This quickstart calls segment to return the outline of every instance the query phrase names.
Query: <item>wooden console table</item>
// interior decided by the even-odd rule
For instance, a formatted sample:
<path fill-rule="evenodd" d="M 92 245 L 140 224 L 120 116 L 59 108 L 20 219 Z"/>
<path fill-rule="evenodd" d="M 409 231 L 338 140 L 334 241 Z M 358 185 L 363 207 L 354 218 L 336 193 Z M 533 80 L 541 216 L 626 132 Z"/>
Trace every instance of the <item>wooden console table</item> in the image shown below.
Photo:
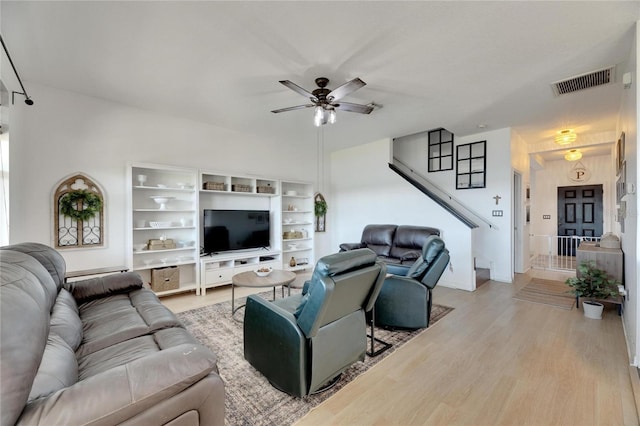
<path fill-rule="evenodd" d="M 596 302 L 604 303 L 608 303 L 615 304 L 617 308 L 617 312 L 620 317 L 623 311 L 623 300 L 622 296 L 619 295 L 614 298 L 602 299 L 597 299 L 587 298 L 587 300 L 592 300 Z M 580 309 L 580 305 L 579 301 L 580 297 L 576 295 L 576 305 L 577 309 Z"/>
<path fill-rule="evenodd" d="M 593 261 L 598 269 L 602 269 L 608 273 L 609 277 L 614 279 L 624 284 L 624 256 L 621 249 L 602 248 L 591 243 L 582 242 L 577 249 L 576 260 L 577 266 L 586 261 Z M 578 270 L 576 274 L 580 274 Z"/>
<path fill-rule="evenodd" d="M 129 269 L 125 266 L 119 265 L 121 266 L 115 266 L 98 268 L 82 270 L 66 272 L 64 279 L 66 283 L 70 278 L 75 278 L 87 276 L 105 274 L 117 272 L 127 272 Z"/>

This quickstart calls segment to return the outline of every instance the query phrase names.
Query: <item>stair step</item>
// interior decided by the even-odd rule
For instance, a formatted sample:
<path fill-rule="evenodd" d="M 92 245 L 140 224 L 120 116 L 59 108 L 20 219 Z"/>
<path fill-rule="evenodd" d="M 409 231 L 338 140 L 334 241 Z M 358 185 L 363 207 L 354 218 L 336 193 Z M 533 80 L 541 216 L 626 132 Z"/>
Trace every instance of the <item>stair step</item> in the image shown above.
<path fill-rule="evenodd" d="M 486 268 L 477 268 L 475 269 L 476 273 L 476 288 L 490 280 L 490 269 Z"/>

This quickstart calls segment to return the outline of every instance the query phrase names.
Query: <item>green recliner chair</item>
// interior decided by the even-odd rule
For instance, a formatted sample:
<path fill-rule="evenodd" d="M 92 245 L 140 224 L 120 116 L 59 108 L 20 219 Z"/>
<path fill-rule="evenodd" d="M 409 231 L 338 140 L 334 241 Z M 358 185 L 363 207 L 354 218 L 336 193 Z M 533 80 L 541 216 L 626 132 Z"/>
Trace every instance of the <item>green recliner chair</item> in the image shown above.
<path fill-rule="evenodd" d="M 376 261 L 376 255 L 371 249 L 360 249 L 326 256 L 317 261 L 311 280 L 306 283 L 302 293 L 271 302 L 252 294 L 247 299 L 244 320 L 244 358 L 267 378 L 273 386 L 291 395 L 302 397 L 323 389 L 353 363 L 364 360 L 367 343 L 365 312 L 372 309 L 386 275 L 386 267 L 382 262 Z"/>
<path fill-rule="evenodd" d="M 433 235 L 428 237 L 423 246 L 421 255 L 409 269 L 406 276 L 393 275 L 385 279 L 383 286 L 375 303 L 374 316 L 376 326 L 413 329 L 428 327 L 432 304 L 432 291 L 449 263 L 450 257 L 443 240 L 437 236 Z"/>

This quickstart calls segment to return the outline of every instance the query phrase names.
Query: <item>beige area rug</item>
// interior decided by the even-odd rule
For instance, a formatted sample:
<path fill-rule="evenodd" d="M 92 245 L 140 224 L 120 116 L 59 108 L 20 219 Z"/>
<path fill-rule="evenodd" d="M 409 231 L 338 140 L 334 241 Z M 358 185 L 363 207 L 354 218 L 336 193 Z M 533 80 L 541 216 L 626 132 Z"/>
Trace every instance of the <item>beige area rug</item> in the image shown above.
<path fill-rule="evenodd" d="M 570 292 L 571 288 L 561 281 L 547 280 L 543 279 L 533 278 L 530 283 L 521 289 L 513 298 L 519 300 L 548 305 L 568 310 L 572 309 L 575 303 L 575 297 Z"/>
<path fill-rule="evenodd" d="M 337 392 L 349 382 L 408 341 L 425 330 L 407 331 L 395 331 L 376 329 L 375 336 L 394 345 L 391 349 L 376 357 L 367 356 L 364 362 L 357 362 L 344 372 L 339 382 L 333 388 L 322 393 L 303 398 L 295 398 L 274 388 L 267 380 L 243 358 L 243 334 L 242 323 L 232 319 L 230 313 L 231 309 L 230 301 L 203 307 L 177 314 L 178 317 L 195 337 L 217 354 L 219 372 L 225 384 L 226 399 L 225 404 L 226 416 L 225 425 L 290 425 L 302 417 L 311 409 Z M 433 304 L 431 314 L 430 327 L 450 312 L 453 308 Z M 236 306 L 243 304 L 245 299 L 236 299 Z M 271 292 L 260 294 L 266 298 L 272 297 Z M 235 317 L 243 315 L 242 309 Z"/>

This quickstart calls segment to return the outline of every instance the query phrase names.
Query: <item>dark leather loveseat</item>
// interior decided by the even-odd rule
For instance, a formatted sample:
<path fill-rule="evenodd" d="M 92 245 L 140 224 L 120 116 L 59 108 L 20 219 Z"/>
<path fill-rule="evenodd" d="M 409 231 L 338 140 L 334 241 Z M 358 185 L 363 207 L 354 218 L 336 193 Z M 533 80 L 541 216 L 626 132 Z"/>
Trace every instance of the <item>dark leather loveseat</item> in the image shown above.
<path fill-rule="evenodd" d="M 25 243 L 0 248 L 1 382 L 1 425 L 112 425 L 116 424 L 159 425 L 224 425 L 224 385 L 217 371 L 215 354 L 199 343 L 181 324 L 172 312 L 162 305 L 152 291 L 144 288 L 138 273 L 125 273 L 64 284 L 65 264 L 61 255 L 52 248 L 36 243 Z"/>
<path fill-rule="evenodd" d="M 360 243 L 346 243 L 340 244 L 340 251 L 346 251 L 361 248 L 369 248 L 375 252 L 379 260 L 383 261 L 387 266 L 388 273 L 399 275 L 406 275 L 407 271 L 411 266 L 421 255 L 422 249 L 428 237 L 432 235 L 440 236 L 440 232 L 437 228 L 407 225 L 379 224 L 371 224 L 364 227 Z"/>

